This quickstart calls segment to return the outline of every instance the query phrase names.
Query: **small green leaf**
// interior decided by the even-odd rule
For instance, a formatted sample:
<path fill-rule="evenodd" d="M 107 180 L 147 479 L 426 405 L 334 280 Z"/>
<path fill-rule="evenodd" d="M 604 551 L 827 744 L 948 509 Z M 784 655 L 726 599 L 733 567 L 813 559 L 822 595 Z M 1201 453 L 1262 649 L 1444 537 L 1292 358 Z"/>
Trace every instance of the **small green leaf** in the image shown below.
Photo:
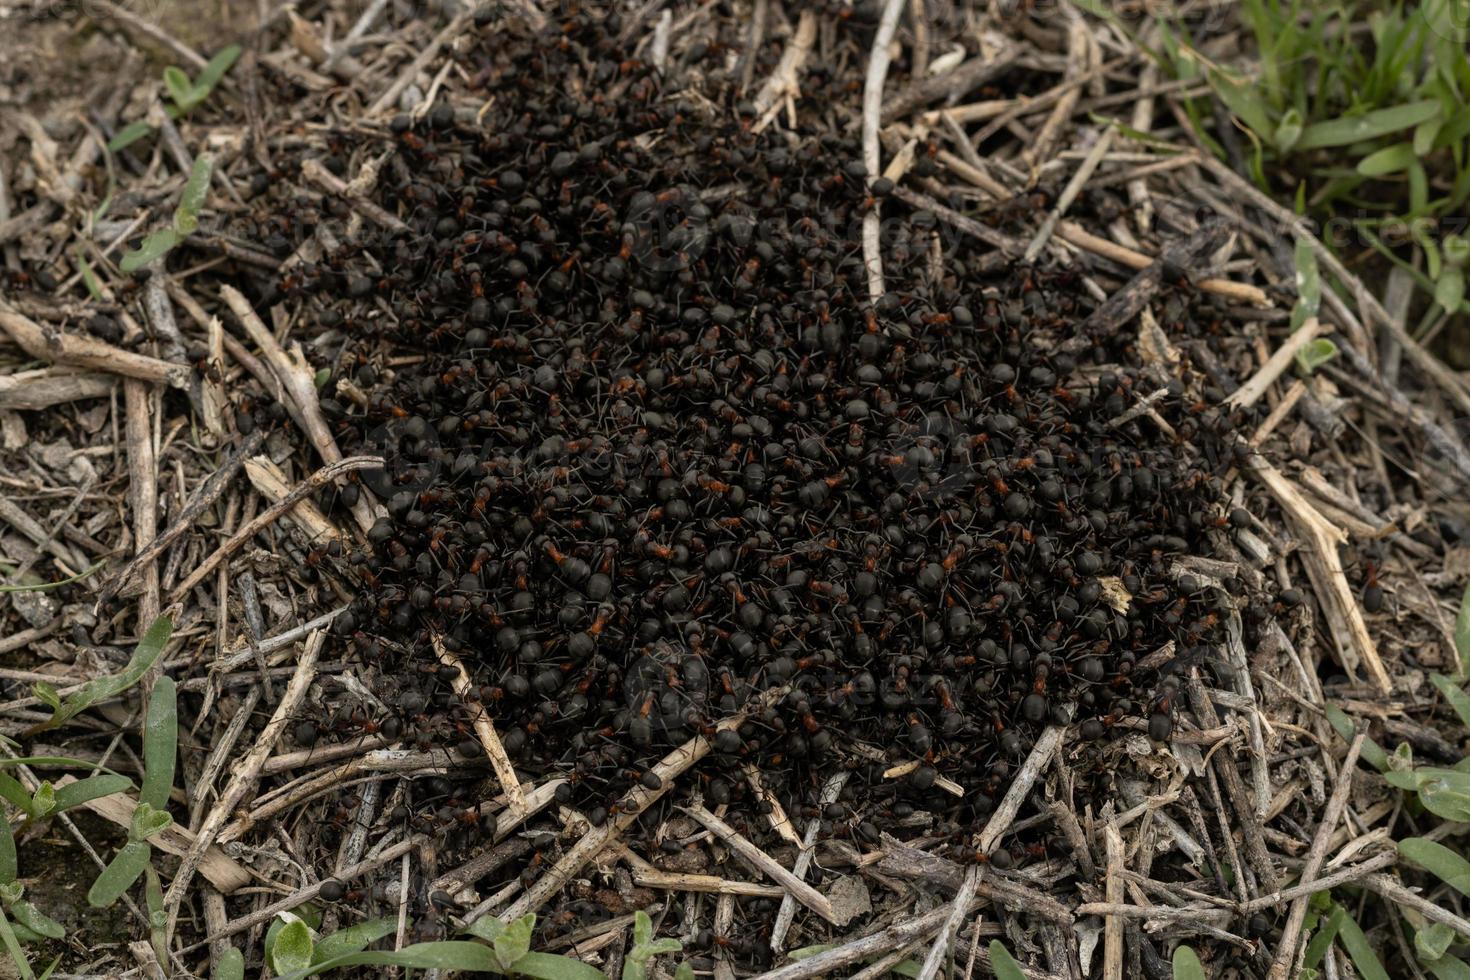
<path fill-rule="evenodd" d="M 36 682 L 33 686 L 33 694 L 43 703 L 54 710 L 60 709 L 62 703 L 61 698 L 55 687 L 48 682 Z"/>
<path fill-rule="evenodd" d="M 237 947 L 229 947 L 220 957 L 216 968 L 211 975 L 210 980 L 244 980 L 244 972 L 245 964 L 242 952 Z"/>
<path fill-rule="evenodd" d="M 1360 927 L 1350 915 L 1344 914 L 1339 935 L 1340 941 L 1348 953 L 1361 980 L 1390 980 L 1389 976 L 1373 951 L 1366 937 Z"/>
<path fill-rule="evenodd" d="M 208 154 L 201 153 L 194 161 L 190 175 L 181 195 L 173 220 L 173 228 L 182 237 L 193 233 L 198 227 L 197 215 L 206 200 L 214 161 Z"/>
<path fill-rule="evenodd" d="M 1416 837 L 1399 841 L 1397 845 L 1400 855 L 1407 860 L 1424 868 L 1464 895 L 1470 895 L 1470 862 L 1449 848 L 1436 842 Z"/>
<path fill-rule="evenodd" d="M 140 802 L 133 812 L 129 832 L 130 839 L 141 842 L 161 832 L 172 824 L 172 816 L 164 810 L 155 809 L 150 803 Z"/>
<path fill-rule="evenodd" d="M 1434 148 L 1435 142 L 1443 126 L 1444 120 L 1442 116 L 1437 116 L 1418 125 L 1415 129 L 1412 142 L 1413 152 L 1420 157 L 1427 156 Z"/>
<path fill-rule="evenodd" d="M 122 847 L 92 885 L 87 896 L 89 904 L 96 908 L 110 907 L 142 874 L 150 859 L 150 847 L 141 841 L 131 841 Z"/>
<path fill-rule="evenodd" d="M 56 808 L 56 798 L 55 789 L 52 783 L 48 781 L 42 781 L 38 787 L 31 799 L 30 814 L 32 818 L 38 820 L 52 813 Z"/>
<path fill-rule="evenodd" d="M 130 274 L 166 254 L 180 243 L 182 237 L 172 228 L 162 228 L 147 235 L 139 248 L 128 251 L 120 260 L 119 267 L 122 272 Z"/>
<path fill-rule="evenodd" d="M 1280 153 L 1289 153 L 1300 139 L 1304 126 L 1302 115 L 1297 109 L 1291 108 L 1284 113 L 1280 122 L 1276 128 L 1273 138 L 1273 142 Z"/>
<path fill-rule="evenodd" d="M 635 947 L 649 943 L 653 937 L 653 927 L 651 919 L 645 912 L 640 910 L 634 913 L 633 939 Z"/>
<path fill-rule="evenodd" d="M 1429 962 L 1437 961 L 1444 956 L 1456 935 L 1452 928 L 1442 923 L 1434 923 L 1416 931 L 1414 937 L 1414 943 L 1416 954 L 1420 959 Z"/>
<path fill-rule="evenodd" d="M 1277 128 L 1272 124 L 1267 104 L 1258 96 L 1256 89 L 1248 83 L 1235 81 L 1219 71 L 1210 72 L 1210 81 L 1225 106 L 1256 134 L 1264 138 L 1273 138 Z"/>
<path fill-rule="evenodd" d="M 1173 980 L 1207 980 L 1203 968 L 1197 955 L 1189 946 L 1182 944 L 1175 949 L 1172 961 L 1172 974 Z"/>
<path fill-rule="evenodd" d="M 1381 177 L 1406 170 L 1417 158 L 1414 148 L 1410 143 L 1404 142 L 1391 145 L 1368 155 L 1359 161 L 1356 168 L 1358 173 L 1366 177 Z"/>
<path fill-rule="evenodd" d="M 1338 350 L 1334 342 L 1325 338 L 1315 338 L 1307 343 L 1297 352 L 1296 359 L 1298 367 L 1306 374 L 1310 374 L 1337 355 Z"/>
<path fill-rule="evenodd" d="M 396 917 L 385 917 L 365 921 L 343 929 L 321 939 L 316 945 L 312 963 L 317 963 L 339 956 L 360 951 L 372 943 L 395 932 L 397 924 Z"/>
<path fill-rule="evenodd" d="M 695 974 L 692 967 L 688 962 L 680 963 L 675 972 L 675 980 L 696 980 Z"/>
<path fill-rule="evenodd" d="M 139 120 L 127 125 L 117 132 L 107 145 L 109 152 L 117 153 L 153 133 L 153 127 L 145 121 Z"/>
<path fill-rule="evenodd" d="M 67 932 L 63 925 L 42 913 L 29 901 L 18 901 L 11 906 L 10 911 L 18 923 L 37 934 L 53 940 L 63 939 Z"/>
<path fill-rule="evenodd" d="M 277 934 L 270 950 L 270 957 L 273 970 L 280 975 L 306 970 L 313 965 L 314 944 L 310 929 L 304 921 L 296 919 L 283 927 Z"/>
<path fill-rule="evenodd" d="M 506 926 L 496 918 L 486 916 L 475 920 L 464 928 L 463 932 L 483 940 L 488 943 L 493 943 L 494 939 L 503 933 Z"/>
<path fill-rule="evenodd" d="M 523 957 L 529 952 L 533 934 L 535 917 L 533 913 L 507 924 L 503 932 L 493 940 L 493 947 L 497 960 L 504 970 L 508 971 Z"/>
<path fill-rule="evenodd" d="M 175 681 L 165 675 L 158 678 L 149 701 L 146 715 L 143 739 L 144 761 L 144 777 L 138 801 L 162 812 L 167 806 L 174 779 L 177 754 L 177 698 Z"/>
<path fill-rule="evenodd" d="M 1448 234 L 1443 239 L 1442 244 L 1445 262 L 1450 265 L 1461 267 L 1470 262 L 1470 239 L 1457 234 Z"/>
<path fill-rule="evenodd" d="M 1427 810 L 1444 819 L 1470 823 L 1470 773 L 1463 773 L 1450 770 L 1433 770 L 1419 773 L 1422 778 L 1418 788 L 1419 800 Z"/>
<path fill-rule="evenodd" d="M 833 944 L 818 944 L 804 947 L 793 950 L 788 953 L 788 958 L 794 961 L 798 961 L 815 956 L 835 948 Z"/>
<path fill-rule="evenodd" d="M 1416 126 L 1439 114 L 1441 107 L 1437 100 L 1423 100 L 1371 111 L 1359 116 L 1347 116 L 1307 125 L 1295 147 L 1300 150 L 1349 145 L 1367 141 L 1395 132 Z"/>
<path fill-rule="evenodd" d="M 1435 301 L 1443 309 L 1449 312 L 1457 311 L 1465 295 L 1465 275 L 1463 269 L 1455 266 L 1446 266 L 1441 272 L 1435 286 Z"/>
<path fill-rule="evenodd" d="M 126 791 L 132 787 L 132 781 L 125 776 L 98 774 L 69 784 L 55 791 L 54 797 L 55 813 L 70 809 L 90 801 Z"/>
<path fill-rule="evenodd" d="M 315 387 L 319 389 L 326 385 L 330 379 L 332 373 L 330 368 L 322 368 L 315 373 L 314 380 Z"/>
<path fill-rule="evenodd" d="M 989 950 L 991 961 L 991 968 L 997 980 L 1025 980 L 1025 976 L 1017 962 L 1002 944 L 997 940 L 992 940 L 989 945 Z"/>
<path fill-rule="evenodd" d="M 166 617 L 160 617 L 153 622 L 136 648 L 123 672 L 94 679 L 68 695 L 64 701 L 57 698 L 54 689 L 42 694 L 41 685 L 36 685 L 37 697 L 53 706 L 54 716 L 36 730 L 54 728 L 92 705 L 121 693 L 140 681 L 162 654 L 172 630 L 172 622 Z"/>
<path fill-rule="evenodd" d="M 170 97 L 180 110 L 186 111 L 192 108 L 197 102 L 194 85 L 185 72 L 176 66 L 167 66 L 163 72 L 163 81 Z"/>

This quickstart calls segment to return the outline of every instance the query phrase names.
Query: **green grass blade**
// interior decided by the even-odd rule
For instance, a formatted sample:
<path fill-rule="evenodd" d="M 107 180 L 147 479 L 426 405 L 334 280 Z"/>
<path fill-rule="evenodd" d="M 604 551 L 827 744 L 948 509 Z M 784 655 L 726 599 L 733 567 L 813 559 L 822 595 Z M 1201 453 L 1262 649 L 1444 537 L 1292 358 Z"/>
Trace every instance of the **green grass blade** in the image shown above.
<path fill-rule="evenodd" d="M 1431 681 L 1458 716 L 1467 733 L 1470 733 L 1470 696 L 1463 691 L 1449 678 L 1441 674 L 1436 673 L 1431 675 Z"/>
<path fill-rule="evenodd" d="M 1346 911 L 1339 905 L 1334 904 L 1325 921 L 1322 922 L 1310 941 L 1305 952 L 1302 966 L 1304 970 L 1315 969 L 1322 960 L 1326 952 L 1339 933 Z"/>
<path fill-rule="evenodd" d="M 138 644 L 129 662 L 121 672 L 92 680 L 66 698 L 66 706 L 75 713 L 101 701 L 114 697 L 138 683 L 162 654 L 172 631 L 172 622 L 166 617 L 160 617 L 154 621 Z"/>
<path fill-rule="evenodd" d="M 127 125 L 117 132 L 107 145 L 109 151 L 115 153 L 120 151 L 148 136 L 153 132 L 153 127 L 145 121 L 139 120 Z"/>
<path fill-rule="evenodd" d="M 71 809 L 93 800 L 123 792 L 132 787 L 132 781 L 125 776 L 113 774 L 100 774 L 85 778 L 56 789 L 54 798 L 55 804 L 52 812 L 56 813 Z"/>
<path fill-rule="evenodd" d="M 1470 967 L 1455 956 L 1448 954 L 1432 962 L 1424 964 L 1437 980 L 1470 980 Z"/>
<path fill-rule="evenodd" d="M 1462 599 L 1455 623 L 1454 630 L 1454 643 L 1459 662 L 1459 668 L 1458 677 L 1463 678 L 1470 675 L 1470 584 L 1467 585 L 1462 595 Z"/>
<path fill-rule="evenodd" d="M 232 44 L 222 49 L 211 58 L 194 80 L 193 87 L 200 101 L 205 99 L 239 57 L 242 49 L 238 44 Z"/>
<path fill-rule="evenodd" d="M 18 901 L 11 908 L 11 912 L 18 923 L 35 933 L 48 939 L 57 940 L 65 938 L 66 930 L 64 926 L 43 913 L 30 901 Z"/>
<path fill-rule="evenodd" d="M 364 952 L 348 954 L 313 964 L 307 969 L 282 976 L 280 980 L 297 980 L 343 966 L 397 966 L 418 969 L 434 969 L 503 974 L 492 950 L 481 943 L 457 940 L 414 944 L 394 952 Z"/>
<path fill-rule="evenodd" d="M 7 774 L 0 772 L 0 797 L 11 803 L 28 815 L 31 813 L 32 799 L 30 794 L 20 782 Z"/>
<path fill-rule="evenodd" d="M 1301 150 L 1350 145 L 1371 140 L 1418 125 L 1437 115 L 1441 108 L 1438 100 L 1422 100 L 1376 110 L 1357 116 L 1345 116 L 1308 125 L 1303 131 L 1296 148 Z"/>
<path fill-rule="evenodd" d="M 187 111 L 195 106 L 198 100 L 194 85 L 182 69 L 175 66 L 167 66 L 163 72 L 163 81 L 170 97 L 178 108 L 182 111 Z"/>
<path fill-rule="evenodd" d="M 17 855 L 13 833 L 8 820 L 0 814 L 0 886 L 11 884 L 17 880 L 18 874 L 18 866 Z"/>
<path fill-rule="evenodd" d="M 146 714 L 143 746 L 144 752 L 144 778 L 138 800 L 160 811 L 166 810 L 174 780 L 177 755 L 177 703 L 176 684 L 170 677 L 162 676 L 155 685 Z"/>
<path fill-rule="evenodd" d="M 991 959 L 991 968 L 997 980 L 1025 980 L 1025 976 L 1020 966 L 1005 947 L 997 940 L 992 940 L 989 946 L 989 951 Z"/>
<path fill-rule="evenodd" d="M 1359 161 L 1356 168 L 1358 173 L 1367 177 L 1381 177 L 1407 170 L 1417 158 L 1416 149 L 1409 143 L 1403 142 L 1391 145 L 1370 154 Z"/>
<path fill-rule="evenodd" d="M 34 980 L 34 974 L 17 937 L 4 911 L 0 909 L 0 939 L 8 953 L 9 957 L 21 980 Z"/>
<path fill-rule="evenodd" d="M 111 907 L 131 886 L 142 874 L 150 859 L 150 848 L 145 842 L 131 841 L 122 847 L 90 887 L 87 898 L 90 905 L 97 908 Z"/>
<path fill-rule="evenodd" d="M 1408 838 L 1398 842 L 1398 850 L 1402 857 L 1424 868 L 1464 895 L 1470 896 L 1470 862 L 1449 848 L 1436 842 L 1420 838 Z"/>
<path fill-rule="evenodd" d="M 1359 977 L 1363 980 L 1390 980 L 1389 976 L 1371 947 L 1363 931 L 1351 916 L 1345 913 L 1343 917 L 1339 934 L 1340 941 L 1351 959 Z"/>

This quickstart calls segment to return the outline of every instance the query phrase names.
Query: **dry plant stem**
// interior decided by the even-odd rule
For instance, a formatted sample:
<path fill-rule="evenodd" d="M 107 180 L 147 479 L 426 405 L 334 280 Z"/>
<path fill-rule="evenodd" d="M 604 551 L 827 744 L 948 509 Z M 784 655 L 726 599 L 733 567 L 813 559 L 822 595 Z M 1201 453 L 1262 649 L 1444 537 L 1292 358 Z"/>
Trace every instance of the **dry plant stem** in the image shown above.
<path fill-rule="evenodd" d="M 193 789 L 189 826 L 197 831 L 209 795 L 212 791 L 215 780 L 223 770 L 261 697 L 261 689 L 252 687 L 246 693 L 232 718 L 207 758 Z"/>
<path fill-rule="evenodd" d="M 343 535 L 339 528 L 310 500 L 304 499 L 297 502 L 286 515 L 295 524 L 309 544 L 316 546 L 334 539 L 341 539 Z M 258 455 L 248 460 L 244 465 L 247 477 L 254 488 L 266 501 L 275 502 L 285 497 L 291 490 L 286 474 L 265 455 Z"/>
<path fill-rule="evenodd" d="M 526 800 L 521 790 L 519 777 L 515 773 L 513 765 L 498 736 L 493 723 L 485 711 L 474 712 L 473 727 L 507 798 L 509 809 L 517 813 L 526 810 Z M 462 699 L 466 699 L 474 686 L 459 657 L 444 647 L 442 637 L 432 633 L 431 642 L 435 653 L 441 663 L 454 669 L 456 673 L 452 683 L 455 693 Z"/>
<path fill-rule="evenodd" d="M 940 98 L 963 95 L 982 86 L 1011 67 L 1022 53 L 1021 46 L 1009 42 L 1005 47 L 994 53 L 991 57 L 979 56 L 969 59 L 952 70 L 943 74 L 924 78 L 912 84 L 881 106 L 880 120 L 885 123 L 904 118 L 915 110 Z"/>
<path fill-rule="evenodd" d="M 1033 185 L 1039 177 L 1041 162 L 1049 158 L 1051 149 L 1062 127 L 1071 116 L 1081 94 L 1082 83 L 1091 67 L 1090 60 L 1091 44 L 1084 19 L 1076 11 L 1069 11 L 1067 64 L 1065 73 L 1067 82 L 1075 82 L 1060 97 L 1043 125 L 1036 133 L 1031 143 L 1021 152 L 1020 161 L 1029 173 L 1029 183 Z"/>
<path fill-rule="evenodd" d="M 115 378 L 101 373 L 87 373 L 66 367 L 46 367 L 0 377 L 0 410 L 36 411 L 62 404 L 108 396 L 116 386 Z"/>
<path fill-rule="evenodd" d="M 1087 183 L 1111 146 L 1115 131 L 1110 125 L 1091 149 L 1076 172 L 1066 186 L 1056 204 L 1024 252 L 1023 261 L 1032 263 L 1047 244 L 1057 224 Z"/>
<path fill-rule="evenodd" d="M 1266 908 L 1278 906 L 1305 896 L 1309 897 L 1318 892 L 1324 892 L 1341 885 L 1351 883 L 1396 864 L 1399 858 L 1395 850 L 1387 850 L 1361 863 L 1292 887 L 1242 903 L 1238 908 L 1239 915 L 1248 915 Z"/>
<path fill-rule="evenodd" d="M 200 54 L 153 23 L 140 17 L 126 8 L 105 0 L 91 0 L 85 11 L 95 19 L 116 22 L 130 32 L 141 36 L 167 49 L 174 55 L 197 70 L 204 67 L 208 62 Z"/>
<path fill-rule="evenodd" d="M 900 186 L 894 188 L 893 196 L 916 209 L 927 209 L 933 211 L 937 217 L 954 227 L 995 248 L 1008 257 L 1013 258 L 1021 253 L 1022 246 L 1020 241 L 949 208 L 930 196 Z"/>
<path fill-rule="evenodd" d="M 795 962 L 760 975 L 760 980 L 806 980 L 810 978 L 843 975 L 844 968 L 920 940 L 942 927 L 954 910 L 947 905 L 920 916 L 908 918 L 898 924 L 816 955 Z M 976 899 L 963 914 L 967 914 L 980 904 Z"/>
<path fill-rule="evenodd" d="M 870 52 L 863 93 L 862 134 L 863 158 L 869 181 L 876 180 L 882 172 L 879 130 L 883 90 L 890 62 L 890 49 L 905 0 L 886 0 L 879 26 Z M 862 230 L 864 261 L 867 272 L 870 302 L 876 303 L 885 292 L 880 238 L 881 226 L 881 206 L 876 201 L 864 216 Z"/>
<path fill-rule="evenodd" d="M 294 404 L 304 430 L 323 462 L 330 465 L 342 461 L 342 455 L 321 411 L 315 381 L 315 373 L 306 362 L 297 344 L 288 354 L 253 309 L 246 298 L 233 287 L 225 284 L 221 289 L 221 296 L 264 356 L 287 396 Z M 364 532 L 376 522 L 365 497 L 359 496 L 359 505 L 351 509 Z"/>
<path fill-rule="evenodd" d="M 139 549 L 138 553 L 99 593 L 94 609 L 98 613 L 143 565 L 154 560 L 188 530 L 203 512 L 217 500 L 246 459 L 257 451 L 265 439 L 266 429 L 259 428 L 246 437 L 240 447 L 228 457 L 224 463 L 208 477 L 189 499 L 168 529 Z"/>
<path fill-rule="evenodd" d="M 383 460 L 379 457 L 358 456 L 345 458 L 339 462 L 322 467 L 234 534 L 211 555 L 182 583 L 170 594 L 169 601 L 171 605 L 178 602 L 209 575 L 220 562 L 231 555 L 257 533 L 272 523 L 299 501 L 320 489 L 343 474 L 357 470 L 383 466 Z M 252 655 L 247 650 L 246 660 Z"/>
<path fill-rule="evenodd" d="M 404 222 L 361 194 L 355 193 L 352 186 L 331 172 L 317 159 L 309 158 L 301 164 L 302 174 L 331 194 L 349 201 L 354 209 L 381 227 L 397 232 L 405 232 L 409 230 Z"/>
<path fill-rule="evenodd" d="M 1058 237 L 1078 247 L 1135 270 L 1145 269 L 1154 261 L 1151 257 L 1090 233 L 1079 225 L 1066 221 L 1060 221 L 1056 231 Z M 1203 291 L 1259 307 L 1266 307 L 1272 304 L 1264 291 L 1255 286 L 1226 279 L 1212 277 L 1198 280 L 1193 284 Z"/>
<path fill-rule="evenodd" d="M 1125 864 L 1123 843 L 1116 824 L 1109 822 L 1104 828 L 1104 835 L 1107 864 L 1107 873 L 1105 891 L 1108 904 L 1115 908 L 1121 905 L 1124 897 L 1123 874 Z M 1104 980 L 1123 980 L 1123 918 L 1116 914 L 1107 914 L 1104 930 Z"/>
<path fill-rule="evenodd" d="M 817 19 L 814 10 L 803 10 L 794 34 L 784 50 L 780 61 L 753 100 L 757 117 L 765 117 L 769 110 L 777 109 L 787 96 L 800 94 L 800 74 L 815 41 L 817 28 Z"/>
<path fill-rule="evenodd" d="M 281 912 L 293 909 L 318 897 L 322 884 L 318 882 L 294 892 L 279 900 L 231 922 L 221 931 L 211 933 L 202 941 L 179 950 L 179 954 L 186 954 L 209 944 L 250 929 L 257 925 L 268 922 Z M 417 835 L 386 848 L 380 853 L 345 870 L 336 877 L 343 882 L 351 881 L 400 859 L 405 855 L 427 843 L 424 837 Z"/>
<path fill-rule="evenodd" d="M 1061 744 L 1065 729 L 1055 726 L 1048 726 L 1041 735 L 980 835 L 977 846 L 980 852 L 988 854 L 993 850 L 1014 820 L 1016 814 L 1024 803 L 1037 777 L 1049 765 L 1053 754 Z"/>
<path fill-rule="evenodd" d="M 503 922 L 509 922 L 539 908 L 564 886 L 566 882 L 599 853 L 671 787 L 676 779 L 711 751 L 712 741 L 699 734 L 673 750 L 651 769 L 659 779 L 659 789 L 652 789 L 639 785 L 627 793 L 621 802 L 619 812 L 600 826 L 591 828 L 565 855 L 519 898 L 498 916 Z M 745 711 L 716 723 L 716 732 L 735 729 L 748 717 Z M 778 688 L 766 693 L 763 704 L 785 695 L 787 688 Z"/>
<path fill-rule="evenodd" d="M 165 905 L 169 914 L 168 933 L 172 935 L 179 910 L 203 851 L 213 843 L 221 828 L 257 783 L 261 767 L 304 700 L 308 689 L 316 676 L 316 665 L 326 637 L 325 631 L 318 631 L 307 638 L 293 675 L 273 713 L 250 750 L 236 765 L 229 781 L 201 823 L 194 845 L 184 857 L 165 897 Z"/>
<path fill-rule="evenodd" d="M 1337 783 L 1328 802 L 1299 876 L 1300 885 L 1311 884 L 1316 878 L 1325 858 L 1329 840 L 1346 807 L 1358 758 L 1367 733 L 1361 730 L 1354 738 L 1340 767 Z M 1287 980 L 1288 971 L 1294 959 L 1310 897 L 1309 893 L 1296 898 L 1291 905 L 1278 950 L 1268 974 L 1268 980 Z"/>
<path fill-rule="evenodd" d="M 127 351 L 87 336 L 48 331 L 10 307 L 0 303 L 0 328 L 31 357 L 63 365 L 94 370 L 153 383 L 161 383 L 187 390 L 191 371 L 188 367 Z"/>
<path fill-rule="evenodd" d="M 1463 937 L 1470 939 L 1470 922 L 1438 904 L 1429 901 L 1404 887 L 1392 877 L 1374 873 L 1362 879 L 1361 884 L 1392 902 L 1413 908 L 1429 920 L 1447 925 Z"/>
<path fill-rule="evenodd" d="M 684 811 L 713 834 L 748 863 L 778 883 L 804 905 L 816 912 L 829 922 L 840 925 L 830 901 L 813 887 L 797 877 L 716 816 L 701 806 L 695 804 Z"/>
<path fill-rule="evenodd" d="M 129 492 L 135 547 L 141 552 L 155 539 L 157 532 L 157 483 L 149 389 L 142 381 L 130 378 L 124 382 L 126 424 L 125 431 L 129 476 Z M 145 558 L 139 563 L 144 575 L 144 591 L 139 605 L 140 635 L 157 618 L 160 610 L 160 586 L 156 560 Z"/>
<path fill-rule="evenodd" d="M 366 116 L 377 116 L 393 109 L 400 95 L 414 80 L 417 75 L 433 62 L 442 47 L 452 39 L 462 34 L 470 24 L 473 16 L 473 9 L 465 9 L 456 15 L 446 27 L 437 34 L 399 74 L 394 81 L 367 110 Z"/>
<path fill-rule="evenodd" d="M 1392 690 L 1392 682 L 1380 658 L 1374 641 L 1366 626 L 1361 609 L 1346 578 L 1338 548 L 1346 539 L 1344 532 L 1320 514 L 1306 499 L 1293 483 L 1276 470 L 1259 455 L 1250 457 L 1249 468 L 1276 498 L 1302 542 L 1301 557 L 1345 662 L 1343 666 L 1352 672 L 1365 663 L 1374 683 L 1382 693 Z"/>
<path fill-rule="evenodd" d="M 770 944 L 775 953 L 782 952 L 786 935 L 792 923 L 796 908 L 796 899 L 789 893 L 785 893 L 772 930 Z M 802 850 L 798 853 L 793 866 L 793 874 L 803 879 L 815 856 L 815 843 L 820 830 L 821 820 L 813 817 L 809 822 L 803 837 Z M 841 770 L 826 781 L 819 795 L 818 810 L 836 801 L 850 774 Z"/>
<path fill-rule="evenodd" d="M 917 980 L 934 980 L 950 952 L 951 943 L 970 907 L 978 884 L 981 869 L 978 864 L 972 866 L 966 871 L 964 880 L 951 906 L 951 913 L 942 927 L 922 965 Z"/>
<path fill-rule="evenodd" d="M 1233 408 L 1243 408 L 1251 406 L 1262 397 L 1273 383 L 1292 366 L 1298 352 L 1322 332 L 1321 323 L 1314 317 L 1310 317 L 1282 343 L 1266 362 L 1239 388 L 1224 401 L 1226 405 Z"/>

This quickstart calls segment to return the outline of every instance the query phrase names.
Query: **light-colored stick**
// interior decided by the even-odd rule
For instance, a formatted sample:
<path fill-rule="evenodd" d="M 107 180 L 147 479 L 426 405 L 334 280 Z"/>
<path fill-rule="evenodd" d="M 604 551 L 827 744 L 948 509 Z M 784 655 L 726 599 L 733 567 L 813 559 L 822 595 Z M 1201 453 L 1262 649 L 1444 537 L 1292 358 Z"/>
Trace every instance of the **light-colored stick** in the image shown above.
<path fill-rule="evenodd" d="M 1340 768 L 1337 783 L 1325 809 L 1299 877 L 1300 884 L 1311 884 L 1322 866 L 1332 833 L 1345 810 L 1357 761 L 1367 733 L 1361 730 L 1355 737 Z M 1268 980 L 1286 980 L 1297 948 L 1311 893 L 1306 893 L 1293 900 L 1275 959 L 1268 974 Z"/>
<path fill-rule="evenodd" d="M 1104 833 L 1107 868 L 1105 891 L 1107 904 L 1115 908 L 1122 905 L 1124 896 L 1123 874 L 1125 867 L 1124 846 L 1116 824 L 1111 822 L 1104 826 Z M 1104 930 L 1104 980 L 1123 980 L 1123 917 L 1110 912 L 1106 916 Z"/>
<path fill-rule="evenodd" d="M 833 924 L 841 925 L 829 900 L 814 888 L 796 876 L 723 821 L 698 804 L 684 809 L 686 813 L 716 836 L 727 846 L 751 865 L 778 883 L 799 901 Z"/>
<path fill-rule="evenodd" d="M 191 372 L 187 365 L 172 363 L 121 349 L 88 336 L 48 331 L 9 306 L 0 304 L 0 327 L 29 356 L 61 365 L 87 369 L 187 389 Z"/>
<path fill-rule="evenodd" d="M 882 171 L 879 131 L 882 107 L 883 90 L 891 58 L 890 49 L 905 0 L 886 0 L 882 16 L 871 48 L 863 95 L 862 134 L 863 157 L 869 180 L 876 180 Z M 880 207 L 876 201 L 863 217 L 862 241 L 871 302 L 876 303 L 885 291 L 880 239 L 881 222 Z"/>
<path fill-rule="evenodd" d="M 193 845 L 183 857 L 165 898 L 165 907 L 169 910 L 170 934 L 191 880 L 205 850 L 212 844 L 226 821 L 257 783 L 261 766 L 269 756 L 275 744 L 295 715 L 316 675 L 316 665 L 326 637 L 325 631 L 318 631 L 310 636 L 305 643 L 294 674 L 274 712 L 250 750 L 237 764 L 229 781 L 202 822 Z"/>
<path fill-rule="evenodd" d="M 520 786 L 520 780 L 491 720 L 485 711 L 474 712 L 473 727 L 508 800 L 508 808 L 516 813 L 526 810 L 527 803 Z M 453 690 L 463 699 L 469 695 L 473 684 L 463 664 L 455 654 L 445 648 L 442 638 L 437 634 L 431 634 L 431 642 L 436 655 L 442 664 L 452 667 L 456 672 L 452 682 Z"/>
<path fill-rule="evenodd" d="M 951 942 L 968 911 L 979 881 L 980 865 L 974 864 L 966 871 L 965 878 L 951 906 L 951 913 L 942 927 L 922 965 L 917 980 L 934 980 L 948 955 Z"/>
<path fill-rule="evenodd" d="M 1281 345 L 1250 378 L 1225 400 L 1226 407 L 1243 408 L 1252 405 L 1262 397 L 1270 386 L 1275 381 L 1290 368 L 1298 352 L 1322 333 L 1321 323 L 1314 317 L 1309 317 L 1296 331 L 1289 335 Z"/>
<path fill-rule="evenodd" d="M 770 947 L 778 954 L 782 951 L 786 935 L 793 921 L 796 908 L 796 899 L 789 893 L 785 893 L 771 934 Z M 820 817 L 814 817 L 808 823 L 803 840 L 802 849 L 794 862 L 793 874 L 803 878 L 814 858 L 815 852 L 814 846 L 821 824 Z M 836 801 L 849 776 L 848 772 L 844 770 L 836 773 L 824 784 L 819 795 L 818 811 Z"/>
<path fill-rule="evenodd" d="M 1095 235 L 1073 222 L 1060 221 L 1056 230 L 1056 236 L 1087 251 L 1100 255 L 1128 268 L 1140 270 L 1150 266 L 1154 260 L 1149 256 Z M 1195 283 L 1199 290 L 1258 307 L 1267 307 L 1271 305 L 1269 298 L 1259 287 L 1222 278 L 1204 278 Z"/>
<path fill-rule="evenodd" d="M 1025 801 L 1038 775 L 1049 765 L 1052 755 L 1060 745 L 1064 734 L 1064 728 L 1049 725 L 1043 732 L 979 837 L 978 846 L 979 851 L 987 854 L 991 852 L 1014 820 L 1016 814 Z"/>

